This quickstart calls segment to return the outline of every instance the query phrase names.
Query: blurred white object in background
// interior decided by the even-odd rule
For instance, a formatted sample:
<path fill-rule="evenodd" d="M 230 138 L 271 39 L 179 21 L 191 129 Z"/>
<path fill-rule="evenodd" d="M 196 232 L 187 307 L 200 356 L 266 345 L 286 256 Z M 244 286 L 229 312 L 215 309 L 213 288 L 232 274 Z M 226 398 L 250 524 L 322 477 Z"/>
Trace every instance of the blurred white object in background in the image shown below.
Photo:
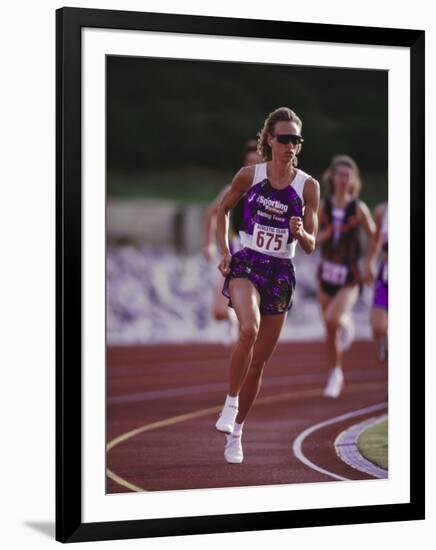
<path fill-rule="evenodd" d="M 214 262 L 207 262 L 200 252 L 191 255 L 178 253 L 168 247 L 126 246 L 107 247 L 107 339 L 109 344 L 207 342 L 223 343 L 228 335 L 228 325 L 214 320 L 211 313 L 217 266 Z M 281 341 L 320 340 L 324 338 L 324 329 L 320 314 L 316 291 L 317 287 L 315 275 L 319 259 L 318 254 L 307 255 L 299 251 L 295 259 L 297 285 L 293 305 L 281 335 Z M 369 315 L 372 291 L 365 288 L 354 310 L 356 339 L 370 339 Z"/>

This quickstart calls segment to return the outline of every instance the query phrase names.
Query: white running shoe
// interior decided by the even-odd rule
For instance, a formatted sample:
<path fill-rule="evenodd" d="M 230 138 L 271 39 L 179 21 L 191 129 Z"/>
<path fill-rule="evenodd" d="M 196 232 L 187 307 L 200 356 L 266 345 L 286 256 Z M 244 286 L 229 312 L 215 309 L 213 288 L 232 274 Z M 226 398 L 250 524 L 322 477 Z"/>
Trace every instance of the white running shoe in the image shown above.
<path fill-rule="evenodd" d="M 229 434 L 231 435 L 226 435 L 226 442 L 225 446 L 224 453 L 225 458 L 228 463 L 241 463 L 244 457 L 242 447 L 241 441 L 242 439 L 241 435 L 236 436 Z"/>
<path fill-rule="evenodd" d="M 215 425 L 215 427 L 218 431 L 230 434 L 233 432 L 234 425 L 238 411 L 237 407 L 229 405 L 224 405 L 219 417 Z"/>
<path fill-rule="evenodd" d="M 325 397 L 336 398 L 341 394 L 344 382 L 344 376 L 341 368 L 336 367 L 336 368 L 330 370 L 327 383 L 323 391 L 323 394 Z"/>
<path fill-rule="evenodd" d="M 344 324 L 340 326 L 339 331 L 339 341 L 342 351 L 349 349 L 351 345 L 354 340 L 355 334 L 355 329 L 353 320 L 351 316 L 347 314 L 346 319 Z"/>

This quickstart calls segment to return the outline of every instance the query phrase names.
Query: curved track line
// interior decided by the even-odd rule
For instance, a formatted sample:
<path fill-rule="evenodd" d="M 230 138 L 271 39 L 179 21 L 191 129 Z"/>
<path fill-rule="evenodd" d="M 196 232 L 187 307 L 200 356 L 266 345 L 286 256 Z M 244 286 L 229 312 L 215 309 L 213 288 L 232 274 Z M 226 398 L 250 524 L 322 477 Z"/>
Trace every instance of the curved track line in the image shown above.
<path fill-rule="evenodd" d="M 115 482 L 120 485 L 125 487 L 133 492 L 146 492 L 146 489 L 143 488 L 139 486 L 133 484 L 124 479 L 113 472 L 107 468 L 106 472 L 107 476 Z"/>
<path fill-rule="evenodd" d="M 314 432 L 324 427 L 359 416 L 386 408 L 387 403 L 383 402 L 378 404 L 350 412 L 318 423 L 308 428 L 304 431 L 294 440 L 293 447 L 293 451 L 296 458 L 310 468 L 320 473 L 341 481 L 351 481 L 349 479 L 324 469 L 311 461 L 305 456 L 302 450 L 302 446 L 305 439 Z"/>
<path fill-rule="evenodd" d="M 212 414 L 217 413 L 222 410 L 222 405 L 219 405 L 168 418 L 149 424 L 144 425 L 122 434 L 111 440 L 106 447 L 107 453 L 116 446 L 125 441 L 142 433 L 156 429 L 173 425 L 177 423 Z M 303 398 L 321 396 L 323 390 L 318 388 L 311 390 L 287 392 L 257 399 L 254 406 L 274 403 L 289 400 L 297 400 Z M 106 472 L 107 476 L 118 484 L 136 492 L 145 492 L 148 490 L 132 484 L 106 467 Z M 374 382 L 372 383 L 361 383 L 347 386 L 347 393 L 355 393 L 361 391 L 377 389 L 382 386 L 382 382 Z"/>
<path fill-rule="evenodd" d="M 112 440 L 107 444 L 107 451 L 108 451 L 120 443 L 141 433 L 168 426 L 184 421 L 218 412 L 221 410 L 222 406 L 216 406 L 204 409 L 203 409 L 169 418 L 139 427 L 123 434 Z"/>
<path fill-rule="evenodd" d="M 387 469 L 381 467 L 365 458 L 360 451 L 357 444 L 360 436 L 366 429 L 382 422 L 387 418 L 387 414 L 370 418 L 360 423 L 354 425 L 339 434 L 334 443 L 336 452 L 340 459 L 355 469 L 371 475 L 376 478 L 385 479 L 389 476 Z"/>

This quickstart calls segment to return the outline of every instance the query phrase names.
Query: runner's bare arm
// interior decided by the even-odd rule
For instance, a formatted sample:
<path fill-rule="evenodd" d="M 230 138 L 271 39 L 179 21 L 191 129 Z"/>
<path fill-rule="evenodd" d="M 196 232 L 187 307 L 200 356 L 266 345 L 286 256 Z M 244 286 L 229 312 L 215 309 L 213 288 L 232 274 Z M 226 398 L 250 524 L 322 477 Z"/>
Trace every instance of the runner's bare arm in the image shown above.
<path fill-rule="evenodd" d="M 293 234 L 299 242 L 304 251 L 308 254 L 312 253 L 315 248 L 318 229 L 318 214 L 320 199 L 320 189 L 318 181 L 312 178 L 308 178 L 305 183 L 303 194 L 305 205 L 303 220 L 299 217 L 292 217 L 290 221 L 291 230 Z"/>
<path fill-rule="evenodd" d="M 368 242 L 366 259 L 363 266 L 363 280 L 368 285 L 372 283 L 374 278 L 373 255 L 376 245 L 376 225 L 368 207 L 363 201 L 358 201 L 357 215 L 367 235 L 369 240 Z"/>
<path fill-rule="evenodd" d="M 227 185 L 218 195 L 210 205 L 207 210 L 206 213 L 204 229 L 204 238 L 203 253 L 206 259 L 210 261 L 215 251 L 216 228 L 216 224 L 218 209 L 221 201 L 226 192 L 230 189 L 230 185 Z"/>
<path fill-rule="evenodd" d="M 324 208 L 322 203 L 320 203 L 318 215 L 319 230 L 316 236 L 316 245 L 320 244 L 331 237 L 332 233 L 332 228 L 330 224 L 326 224 L 326 220 L 324 218 Z"/>
<path fill-rule="evenodd" d="M 229 266 L 231 258 L 228 236 L 229 230 L 229 213 L 231 209 L 235 207 L 243 195 L 247 192 L 251 185 L 254 173 L 254 165 L 243 167 L 236 173 L 228 190 L 223 196 L 218 208 L 217 215 L 217 237 L 222 257 L 221 261 L 219 265 L 219 269 L 224 276 L 229 272 Z"/>

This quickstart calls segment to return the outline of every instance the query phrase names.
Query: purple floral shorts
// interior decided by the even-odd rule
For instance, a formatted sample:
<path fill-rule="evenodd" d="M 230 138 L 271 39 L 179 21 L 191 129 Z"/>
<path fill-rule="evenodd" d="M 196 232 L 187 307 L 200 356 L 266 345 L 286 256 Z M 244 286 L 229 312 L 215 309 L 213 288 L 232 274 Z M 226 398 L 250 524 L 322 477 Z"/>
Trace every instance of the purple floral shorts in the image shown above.
<path fill-rule="evenodd" d="M 232 255 L 230 266 L 230 271 L 225 279 L 222 291 L 223 295 L 229 298 L 229 307 L 233 307 L 231 301 L 229 286 L 230 280 L 234 278 L 246 278 L 250 280 L 259 292 L 260 296 L 260 311 L 261 315 L 283 314 L 292 307 L 293 297 L 296 282 L 294 266 L 291 260 L 273 257 L 253 250 L 248 248 L 244 248 Z"/>

